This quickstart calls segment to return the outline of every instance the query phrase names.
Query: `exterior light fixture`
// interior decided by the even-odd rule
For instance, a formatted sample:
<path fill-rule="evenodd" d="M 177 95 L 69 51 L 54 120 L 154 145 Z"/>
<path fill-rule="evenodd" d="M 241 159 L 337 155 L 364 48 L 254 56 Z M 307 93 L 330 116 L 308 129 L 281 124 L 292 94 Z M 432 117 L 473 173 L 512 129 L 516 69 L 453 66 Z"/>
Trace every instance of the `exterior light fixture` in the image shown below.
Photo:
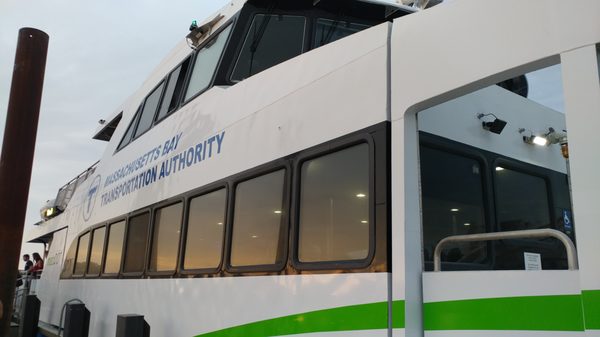
<path fill-rule="evenodd" d="M 273 212 L 276 214 L 282 214 L 282 211 L 281 210 L 277 210 Z"/>
<path fill-rule="evenodd" d="M 452 212 L 459 212 L 459 209 L 457 208 L 453 208 L 449 210 Z"/>
<path fill-rule="evenodd" d="M 364 198 L 367 196 L 365 194 L 361 193 L 360 193 L 355 196 L 358 198 Z"/>
<path fill-rule="evenodd" d="M 502 167 L 498 166 L 494 169 L 497 171 L 501 171 L 506 170 Z"/>
<path fill-rule="evenodd" d="M 501 134 L 503 130 L 507 124 L 507 122 L 498 118 L 493 113 L 486 114 L 481 113 L 477 115 L 477 119 L 482 120 L 482 125 L 483 129 L 491 132 L 497 134 Z M 494 120 L 492 121 L 484 121 L 483 118 L 488 116 L 493 116 Z"/>
<path fill-rule="evenodd" d="M 538 135 L 532 133 L 528 136 L 524 135 L 523 137 L 523 141 L 528 144 L 533 144 L 541 146 L 548 146 L 554 144 L 560 144 L 563 152 L 563 157 L 565 154 L 563 149 L 567 148 L 567 154 L 566 159 L 568 156 L 568 150 L 567 145 L 568 143 L 566 131 L 561 132 L 557 132 L 554 128 L 550 127 L 546 133 Z M 519 133 L 523 133 L 529 130 L 523 128 L 519 129 Z"/>

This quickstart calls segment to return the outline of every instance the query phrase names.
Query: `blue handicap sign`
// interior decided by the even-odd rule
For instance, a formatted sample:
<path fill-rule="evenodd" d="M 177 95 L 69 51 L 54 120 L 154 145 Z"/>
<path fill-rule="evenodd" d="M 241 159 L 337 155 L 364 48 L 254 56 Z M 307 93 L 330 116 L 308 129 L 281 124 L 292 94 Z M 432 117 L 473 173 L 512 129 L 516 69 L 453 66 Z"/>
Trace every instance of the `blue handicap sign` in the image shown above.
<path fill-rule="evenodd" d="M 563 215 L 563 223 L 565 231 L 572 231 L 573 227 L 573 224 L 571 218 L 572 218 L 571 213 L 571 211 L 565 209 L 562 213 Z"/>

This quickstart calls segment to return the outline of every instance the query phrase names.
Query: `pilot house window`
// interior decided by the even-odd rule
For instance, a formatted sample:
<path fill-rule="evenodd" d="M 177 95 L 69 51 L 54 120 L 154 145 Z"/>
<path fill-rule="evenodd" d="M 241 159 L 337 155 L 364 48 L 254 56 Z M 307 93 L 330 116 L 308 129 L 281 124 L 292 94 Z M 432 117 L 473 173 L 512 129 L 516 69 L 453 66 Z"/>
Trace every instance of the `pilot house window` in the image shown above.
<path fill-rule="evenodd" d="M 303 52 L 304 42 L 305 18 L 297 16 L 277 15 L 266 15 L 260 14 L 255 16 L 244 43 L 231 77 L 231 81 L 240 81 L 273 66 L 299 55 Z"/>

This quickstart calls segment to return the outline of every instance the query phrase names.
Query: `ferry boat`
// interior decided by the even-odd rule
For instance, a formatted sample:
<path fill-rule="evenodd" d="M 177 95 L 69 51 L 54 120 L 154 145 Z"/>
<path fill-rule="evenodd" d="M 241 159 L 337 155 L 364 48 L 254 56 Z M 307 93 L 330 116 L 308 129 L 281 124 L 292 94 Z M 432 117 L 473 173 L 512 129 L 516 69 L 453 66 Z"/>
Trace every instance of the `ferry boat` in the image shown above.
<path fill-rule="evenodd" d="M 600 1 L 458 0 L 434 6 L 373 0 L 234 0 L 219 12 L 196 25 L 129 99 L 108 116 L 93 138 L 108 142 L 104 154 L 92 167 L 59 190 L 55 202 L 43 210 L 44 222 L 26 235 L 29 241 L 48 243 L 48 259 L 36 292 L 41 302 L 40 321 L 61 327 L 63 304 L 77 298 L 90 310 L 89 336 L 114 336 L 118 314 L 143 314 L 153 336 L 398 336 L 465 337 L 600 336 L 600 234 L 598 128 L 600 124 L 600 95 L 598 51 L 600 40 Z M 524 74 L 560 63 L 566 112 L 560 113 L 528 99 Z"/>

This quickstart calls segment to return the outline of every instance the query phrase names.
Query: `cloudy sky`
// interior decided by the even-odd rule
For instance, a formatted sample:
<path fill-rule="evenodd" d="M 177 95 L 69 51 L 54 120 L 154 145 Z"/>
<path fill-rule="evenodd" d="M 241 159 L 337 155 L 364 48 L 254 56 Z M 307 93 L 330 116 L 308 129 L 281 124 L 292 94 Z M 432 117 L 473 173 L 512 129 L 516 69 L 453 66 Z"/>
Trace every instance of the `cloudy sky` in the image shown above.
<path fill-rule="evenodd" d="M 39 210 L 47 200 L 55 197 L 58 189 L 99 159 L 107 143 L 91 139 L 100 119 L 109 115 L 131 94 L 136 90 L 160 61 L 188 32 L 188 28 L 192 20 L 201 20 L 211 15 L 226 4 L 227 0 L 143 0 L 118 1 L 114 0 L 93 1 L 87 0 L 0 0 L 0 143 L 3 137 L 18 31 L 21 27 L 33 27 L 46 32 L 50 37 L 44 87 L 26 221 L 26 229 L 40 220 Z M 23 252 L 42 251 L 39 245 L 23 246 Z"/>
<path fill-rule="evenodd" d="M 106 143 L 90 139 L 98 126 L 97 121 L 107 117 L 131 94 L 136 90 L 159 62 L 187 33 L 192 20 L 201 20 L 211 15 L 229 1 L 223 0 L 170 0 L 130 0 L 126 1 L 108 0 L 99 1 L 77 0 L 0 0 L 0 143 L 3 135 L 18 31 L 20 27 L 33 27 L 45 31 L 50 37 L 48 57 L 26 222 L 26 230 L 39 220 L 39 210 L 47 200 L 55 197 L 59 188 L 99 159 Z M 557 109 L 562 110 L 561 88 L 557 87 L 549 93 L 531 92 L 535 96 L 554 98 L 549 104 Z M 542 72 L 537 78 L 540 83 L 561 81 L 557 70 Z M 40 246 L 24 246 L 23 252 L 41 251 Z"/>

